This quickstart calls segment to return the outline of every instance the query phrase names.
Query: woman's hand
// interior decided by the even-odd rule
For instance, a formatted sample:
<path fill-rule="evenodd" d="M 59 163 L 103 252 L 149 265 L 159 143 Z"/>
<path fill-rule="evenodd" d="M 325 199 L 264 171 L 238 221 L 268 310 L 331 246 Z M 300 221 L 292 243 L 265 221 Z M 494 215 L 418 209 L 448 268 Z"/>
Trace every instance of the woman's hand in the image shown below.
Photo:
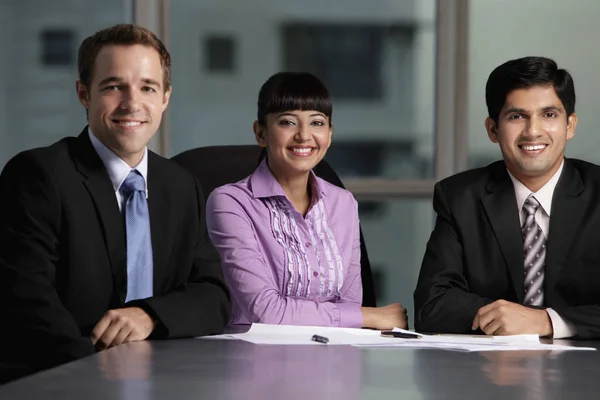
<path fill-rule="evenodd" d="M 374 308 L 372 307 L 361 307 L 361 310 L 363 318 L 363 327 L 368 328 L 373 328 L 379 330 L 387 330 L 396 327 L 404 329 L 408 329 L 407 318 L 407 310 L 399 303 L 393 303 L 388 305 Z"/>

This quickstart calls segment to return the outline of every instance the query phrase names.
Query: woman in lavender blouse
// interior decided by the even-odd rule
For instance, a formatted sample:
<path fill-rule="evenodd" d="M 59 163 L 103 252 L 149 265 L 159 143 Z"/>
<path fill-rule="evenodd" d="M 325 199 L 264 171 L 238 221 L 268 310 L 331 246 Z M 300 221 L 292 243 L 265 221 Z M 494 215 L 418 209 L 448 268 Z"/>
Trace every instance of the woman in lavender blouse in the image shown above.
<path fill-rule="evenodd" d="M 258 118 L 253 127 L 258 145 L 263 148 L 263 159 L 253 174 L 238 183 L 225 185 L 214 190 L 207 201 L 207 222 L 210 236 L 221 257 L 224 274 L 233 296 L 233 324 L 246 324 L 255 322 L 276 324 L 382 328 L 406 327 L 406 310 L 398 303 L 378 308 L 361 307 L 362 293 L 360 262 L 359 222 L 357 204 L 351 193 L 317 177 L 312 170 L 323 158 L 331 143 L 332 131 L 332 101 L 328 90 L 316 77 L 307 73 L 278 73 L 267 80 L 260 90 L 258 100 Z"/>

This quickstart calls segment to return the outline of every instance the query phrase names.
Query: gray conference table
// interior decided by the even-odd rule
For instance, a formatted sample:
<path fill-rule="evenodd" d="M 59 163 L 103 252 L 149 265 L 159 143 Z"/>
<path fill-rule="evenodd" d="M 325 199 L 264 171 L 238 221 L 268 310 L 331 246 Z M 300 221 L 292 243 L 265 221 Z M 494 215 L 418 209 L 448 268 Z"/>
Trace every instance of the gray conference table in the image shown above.
<path fill-rule="evenodd" d="M 239 341 L 185 339 L 181 340 L 141 342 L 126 344 L 62 366 L 1 386 L 0 399 L 133 399 L 138 400 L 161 399 L 334 399 L 339 400 L 384 398 L 395 399 L 596 399 L 600 398 L 600 352 L 504 352 L 466 353 L 434 350 L 384 349 L 363 349 L 334 345 L 282 346 L 255 345 Z M 598 347 L 599 342 L 555 341 L 561 343 Z"/>

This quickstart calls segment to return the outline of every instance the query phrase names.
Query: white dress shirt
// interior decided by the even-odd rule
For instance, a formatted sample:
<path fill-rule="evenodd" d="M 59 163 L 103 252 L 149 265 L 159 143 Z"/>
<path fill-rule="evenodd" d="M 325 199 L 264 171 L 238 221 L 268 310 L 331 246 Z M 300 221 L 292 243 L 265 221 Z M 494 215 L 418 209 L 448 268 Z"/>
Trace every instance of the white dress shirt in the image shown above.
<path fill-rule="evenodd" d="M 531 192 L 523 183 L 518 180 L 509 172 L 508 172 L 513 184 L 515 192 L 520 221 L 520 226 L 522 226 L 526 218 L 526 213 L 523 206 L 527 198 L 532 193 L 541 206 L 535 211 L 535 220 L 541 228 L 547 241 L 549 231 L 552 200 L 554 191 L 564 166 L 564 159 L 558 170 L 544 186 L 535 193 Z M 553 338 L 562 338 L 576 336 L 577 330 L 575 326 L 562 318 L 551 308 L 547 308 L 546 310 L 551 320 L 553 327 Z"/>
<path fill-rule="evenodd" d="M 119 189 L 131 170 L 136 169 L 142 176 L 144 178 L 146 190 L 146 197 L 148 197 L 147 172 L 148 170 L 148 154 L 147 147 L 145 148 L 143 157 L 139 164 L 135 168 L 131 168 L 128 164 L 97 139 L 89 127 L 88 129 L 88 133 L 93 146 L 106 168 L 115 191 L 115 195 L 118 203 L 119 209 L 122 210 L 125 204 L 126 199 L 123 199 Z"/>

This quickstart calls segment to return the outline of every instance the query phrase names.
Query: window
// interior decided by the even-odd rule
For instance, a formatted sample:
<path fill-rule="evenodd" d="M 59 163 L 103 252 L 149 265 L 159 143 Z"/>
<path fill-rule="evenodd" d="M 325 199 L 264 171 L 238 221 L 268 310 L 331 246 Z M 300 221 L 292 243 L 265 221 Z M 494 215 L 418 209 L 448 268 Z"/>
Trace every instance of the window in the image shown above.
<path fill-rule="evenodd" d="M 326 24 L 318 25 L 298 23 L 283 26 L 283 53 L 285 69 L 291 71 L 304 71 L 313 73 L 323 79 L 335 97 L 339 99 L 364 99 L 377 100 L 381 99 L 383 92 L 382 87 L 383 41 L 385 31 L 384 27 L 376 25 L 338 25 Z"/>
<path fill-rule="evenodd" d="M 206 38 L 204 43 L 205 49 L 204 53 L 205 57 L 205 69 L 210 72 L 225 73 L 233 73 L 235 69 L 235 55 L 236 45 L 235 41 L 232 37 L 224 36 L 210 36 Z"/>
<path fill-rule="evenodd" d="M 42 31 L 40 36 L 42 44 L 42 64 L 46 66 L 69 66 L 73 64 L 76 50 L 74 47 L 74 35 L 72 30 L 68 29 L 47 29 Z"/>

